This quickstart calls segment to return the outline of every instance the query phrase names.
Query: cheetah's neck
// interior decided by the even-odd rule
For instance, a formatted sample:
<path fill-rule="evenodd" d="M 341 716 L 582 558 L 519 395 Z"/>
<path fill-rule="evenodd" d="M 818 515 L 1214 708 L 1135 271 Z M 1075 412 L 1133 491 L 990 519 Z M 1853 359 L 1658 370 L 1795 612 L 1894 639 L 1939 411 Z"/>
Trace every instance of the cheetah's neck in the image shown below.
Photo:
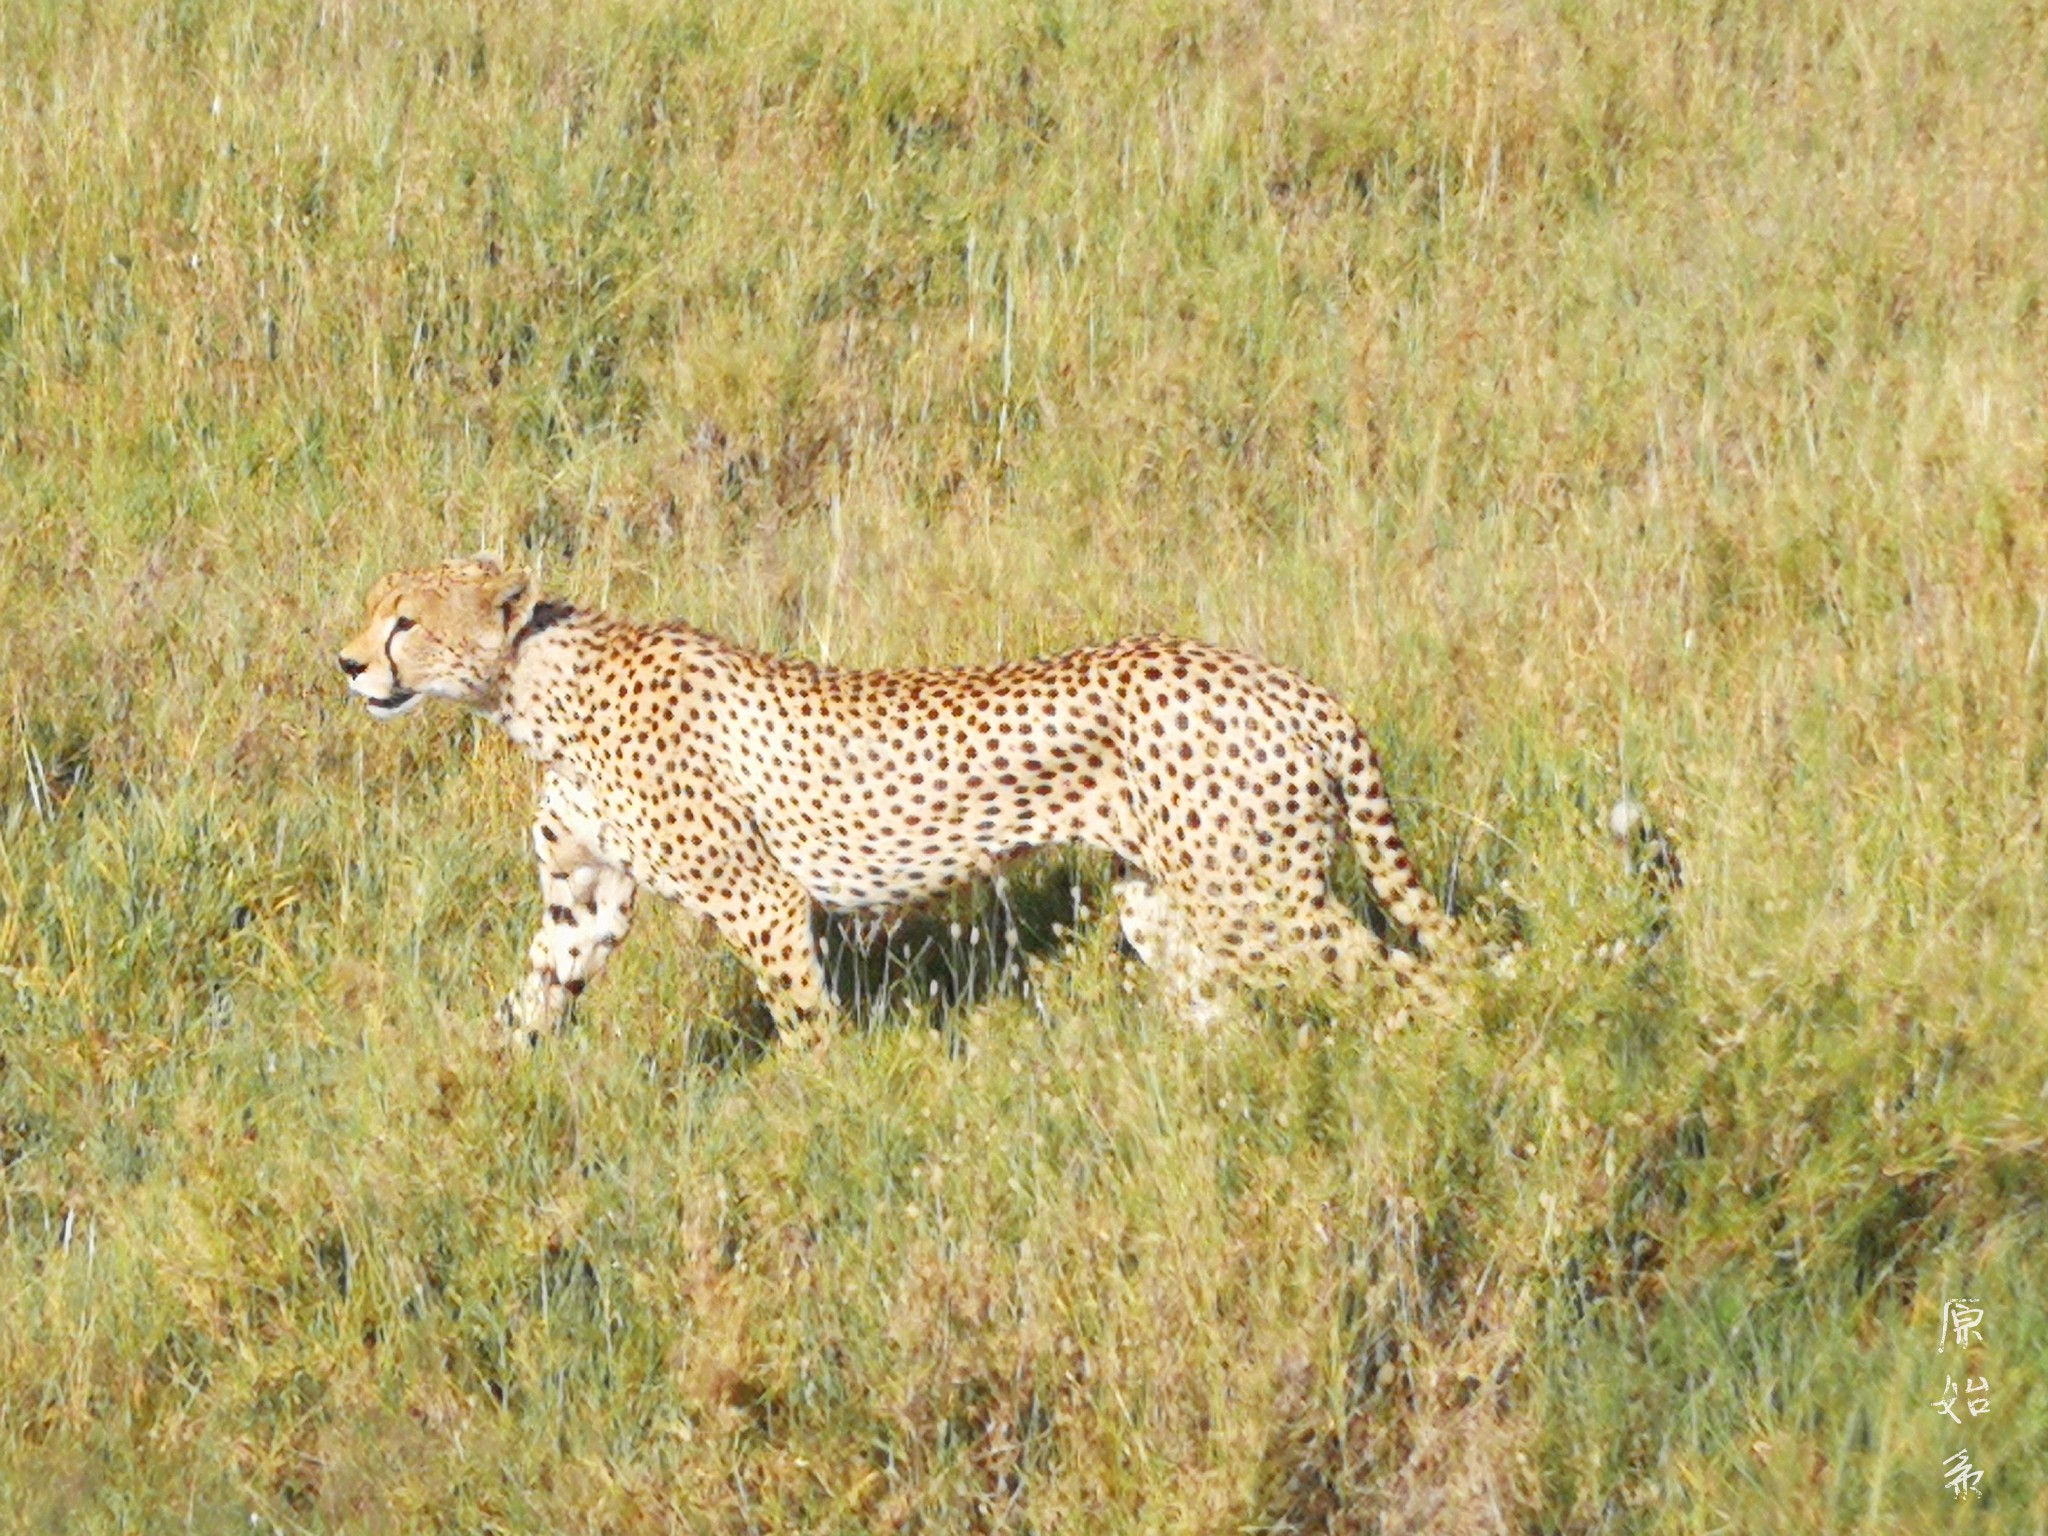
<path fill-rule="evenodd" d="M 566 706 L 621 625 L 598 614 L 580 611 L 561 603 L 540 602 L 512 642 L 499 685 L 493 717 L 514 743 L 543 765 L 556 762 L 581 736 L 580 714 Z"/>

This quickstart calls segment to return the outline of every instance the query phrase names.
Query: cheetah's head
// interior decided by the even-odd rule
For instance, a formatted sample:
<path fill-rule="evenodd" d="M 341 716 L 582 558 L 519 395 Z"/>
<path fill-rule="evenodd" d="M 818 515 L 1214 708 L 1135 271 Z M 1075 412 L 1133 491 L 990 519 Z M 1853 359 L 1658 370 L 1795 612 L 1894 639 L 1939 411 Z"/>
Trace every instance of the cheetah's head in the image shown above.
<path fill-rule="evenodd" d="M 524 576 L 506 573 L 493 559 L 477 558 L 387 574 L 371 590 L 367 626 L 338 656 L 351 691 L 363 697 L 373 718 L 386 721 L 407 713 L 428 696 L 443 698 L 481 710 L 493 706 L 512 643 L 534 608 Z"/>

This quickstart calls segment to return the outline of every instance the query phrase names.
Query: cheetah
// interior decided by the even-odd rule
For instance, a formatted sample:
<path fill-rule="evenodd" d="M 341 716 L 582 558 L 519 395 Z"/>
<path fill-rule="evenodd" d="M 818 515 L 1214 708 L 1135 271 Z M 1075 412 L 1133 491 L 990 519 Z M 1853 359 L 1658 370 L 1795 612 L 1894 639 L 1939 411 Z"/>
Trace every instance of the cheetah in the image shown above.
<path fill-rule="evenodd" d="M 543 914 L 523 978 L 496 1014 L 506 1036 L 530 1044 L 554 1029 L 629 932 L 639 891 L 646 888 L 709 920 L 746 962 L 778 1028 L 810 1027 L 831 1013 L 813 933 L 813 909 L 870 914 L 918 903 L 1033 848 L 1074 842 L 1110 852 L 1130 874 L 1115 886 L 1125 939 L 1190 1014 L 1213 1017 L 1226 987 L 1302 976 L 1348 984 L 1379 967 L 1434 1002 L 1444 995 L 1413 954 L 1390 950 L 1329 891 L 1330 860 L 1344 836 L 1355 844 L 1380 907 L 1437 958 L 1456 953 L 1456 930 L 1418 878 L 1400 839 L 1373 748 L 1333 696 L 1291 671 L 1202 642 L 1133 638 L 1031 662 L 905 670 L 843 670 L 751 652 L 680 623 L 644 626 L 538 597 L 526 578 L 482 557 L 389 574 L 373 588 L 366 625 L 338 661 L 374 719 L 395 719 L 438 697 L 491 717 L 542 769 L 533 834 Z"/>

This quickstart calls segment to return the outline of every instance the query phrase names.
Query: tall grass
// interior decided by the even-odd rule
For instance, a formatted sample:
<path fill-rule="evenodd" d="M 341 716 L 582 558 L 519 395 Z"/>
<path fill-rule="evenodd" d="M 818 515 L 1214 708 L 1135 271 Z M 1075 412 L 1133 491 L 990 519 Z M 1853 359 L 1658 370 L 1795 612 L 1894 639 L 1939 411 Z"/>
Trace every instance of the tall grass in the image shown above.
<path fill-rule="evenodd" d="M 559 5 L 28 1 L 0 18 L 0 1501 L 20 1528 L 57 1530 L 1788 1531 L 2048 1528 L 2048 1138 L 2042 800 L 2048 690 L 2048 31 L 2039 7 L 1964 3 L 1139 4 Z M 1381 745 L 1421 865 L 1513 967 L 1475 986 L 1464 1019 L 1373 1042 L 1368 1003 L 1195 1034 L 1131 988 L 1104 921 L 1101 868 L 1057 861 L 915 953 L 833 940 L 862 1024 L 818 1053 L 761 1046 L 733 962 L 653 914 L 559 1043 L 507 1068 L 481 1042 L 534 915 L 520 846 L 531 772 L 486 730 L 432 715 L 380 730 L 346 707 L 331 656 L 382 568 L 487 546 L 573 597 L 851 664 L 986 657 L 1164 626 L 1297 664 L 1352 701 Z M 1967 1295 L 1987 1314 L 1981 1348 L 1936 1352 L 1942 1302 Z M 1989 1381 L 1989 1411 L 1955 1427 L 1932 1408 L 1948 1375 Z M 1942 1486 L 1943 1459 L 1966 1447 L 1987 1475 L 1967 1508 Z M 1619 801 L 1642 804 L 1660 844 L 1607 831 Z M 993 935 L 1022 913 L 1028 976 Z"/>

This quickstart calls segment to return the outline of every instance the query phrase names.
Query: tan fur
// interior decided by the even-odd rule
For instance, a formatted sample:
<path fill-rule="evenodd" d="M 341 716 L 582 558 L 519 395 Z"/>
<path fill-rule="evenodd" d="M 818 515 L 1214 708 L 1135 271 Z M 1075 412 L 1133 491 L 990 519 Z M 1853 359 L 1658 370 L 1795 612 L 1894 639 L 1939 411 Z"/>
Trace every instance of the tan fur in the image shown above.
<path fill-rule="evenodd" d="M 438 696 L 493 716 L 544 769 L 533 839 L 545 909 L 524 980 L 499 1010 L 502 1024 L 526 1038 L 552 1028 L 625 936 L 643 886 L 709 919 L 746 959 L 780 1024 L 829 1008 L 810 930 L 813 907 L 873 912 L 921 901 L 1024 849 L 1075 841 L 1112 852 L 1141 874 L 1119 883 L 1127 938 L 1197 1015 L 1214 1008 L 1218 980 L 1355 979 L 1377 966 L 1439 998 L 1410 955 L 1389 952 L 1328 890 L 1329 861 L 1344 837 L 1355 843 L 1381 906 L 1437 953 L 1453 947 L 1454 931 L 1407 861 L 1371 748 L 1332 696 L 1292 672 L 1196 641 L 1132 639 L 1043 660 L 988 667 L 846 672 L 752 653 L 682 625 L 646 627 L 534 600 L 524 581 L 486 560 L 387 575 L 372 592 L 367 626 L 340 656 L 353 688 L 384 719 Z"/>

